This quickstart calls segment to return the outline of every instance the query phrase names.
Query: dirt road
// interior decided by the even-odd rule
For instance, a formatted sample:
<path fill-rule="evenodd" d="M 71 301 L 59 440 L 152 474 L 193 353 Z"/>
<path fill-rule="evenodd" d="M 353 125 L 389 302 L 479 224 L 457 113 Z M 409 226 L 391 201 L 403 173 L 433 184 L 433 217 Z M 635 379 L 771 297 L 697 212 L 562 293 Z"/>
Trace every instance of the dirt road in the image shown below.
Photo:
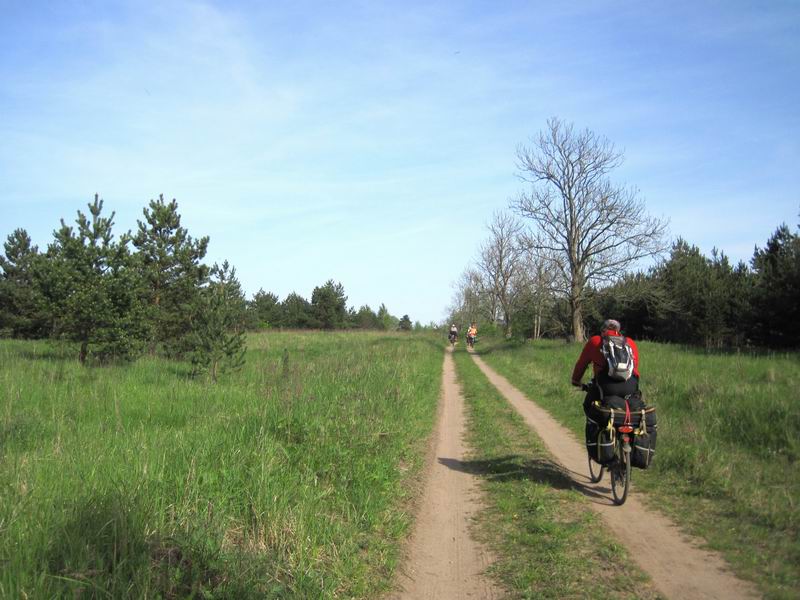
<path fill-rule="evenodd" d="M 449 349 L 445 352 L 440 417 L 436 432 L 435 457 L 428 471 L 421 505 L 407 552 L 408 559 L 399 578 L 400 592 L 391 597 L 398 599 L 419 600 L 424 599 L 453 600 L 468 598 L 481 599 L 499 598 L 502 594 L 483 573 L 491 560 L 489 554 L 470 537 L 469 528 L 472 518 L 480 508 L 479 488 L 475 476 L 449 466 L 465 459 L 465 447 L 462 439 L 465 431 L 464 402 L 456 382 L 453 360 Z"/>
<path fill-rule="evenodd" d="M 670 599 L 732 599 L 761 597 L 751 583 L 740 580 L 731 573 L 723 559 L 715 553 L 700 548 L 700 540 L 689 538 L 664 516 L 644 507 L 633 490 L 626 503 L 620 507 L 614 505 L 610 498 L 608 473 L 598 485 L 589 482 L 585 447 L 565 428 L 477 357 L 472 356 L 482 371 L 537 433 L 554 456 L 576 483 L 576 487 L 592 500 L 594 511 L 599 513 L 616 539 L 626 546 L 641 568 L 649 574 L 658 590 Z M 576 410 L 580 410 L 580 402 L 574 397 Z"/>

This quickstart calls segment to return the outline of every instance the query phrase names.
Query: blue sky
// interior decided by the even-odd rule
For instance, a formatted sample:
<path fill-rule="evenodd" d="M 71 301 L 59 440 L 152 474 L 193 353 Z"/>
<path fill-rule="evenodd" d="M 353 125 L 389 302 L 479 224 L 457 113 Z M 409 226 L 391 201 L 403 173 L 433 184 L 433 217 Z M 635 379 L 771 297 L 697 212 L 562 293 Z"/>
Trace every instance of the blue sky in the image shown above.
<path fill-rule="evenodd" d="M 670 218 L 670 231 L 709 251 L 715 245 L 735 259 L 748 259 L 782 221 L 794 225 L 800 217 L 800 2 L 325 2 L 31 2 L 0 0 L 0 237 L 21 226 L 44 248 L 61 216 L 69 220 L 98 192 L 116 216 L 118 233 L 133 228 L 149 198 L 176 198 L 190 234 L 211 236 L 208 261 L 231 260 L 248 294 L 262 287 L 283 297 L 294 290 L 309 298 L 313 287 L 331 278 L 342 282 L 352 305 L 385 303 L 391 312 L 425 322 L 442 318 L 452 293 L 451 283 L 474 255 L 490 216 L 523 188 L 516 176 L 515 152 L 554 115 L 607 136 L 626 154 L 615 180 L 638 188 L 650 212 Z"/>

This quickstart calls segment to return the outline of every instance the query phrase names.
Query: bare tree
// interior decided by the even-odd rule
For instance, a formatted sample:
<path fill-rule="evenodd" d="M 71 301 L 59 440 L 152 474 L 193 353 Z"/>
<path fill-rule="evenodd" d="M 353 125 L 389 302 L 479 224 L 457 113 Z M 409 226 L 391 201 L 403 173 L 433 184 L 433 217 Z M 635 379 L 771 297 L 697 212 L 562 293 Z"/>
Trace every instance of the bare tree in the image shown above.
<path fill-rule="evenodd" d="M 454 283 L 455 292 L 450 307 L 450 317 L 452 322 L 465 324 L 482 319 L 492 322 L 496 321 L 498 301 L 482 272 L 474 268 L 468 268 L 461 275 L 459 280 Z"/>
<path fill-rule="evenodd" d="M 520 297 L 520 302 L 528 306 L 531 314 L 531 334 L 534 339 L 539 339 L 545 332 L 545 315 L 551 311 L 555 298 L 554 294 L 563 287 L 559 283 L 559 274 L 554 267 L 555 261 L 551 259 L 542 259 L 533 251 L 527 249 L 522 256 L 520 273 L 517 278 L 517 296 Z"/>
<path fill-rule="evenodd" d="M 496 212 L 487 227 L 492 237 L 482 244 L 477 266 L 483 276 L 486 286 L 499 305 L 503 320 L 504 332 L 508 338 L 511 334 L 511 318 L 516 294 L 519 289 L 518 280 L 521 274 L 523 250 L 519 243 L 519 237 L 522 231 L 522 226 L 510 213 Z"/>
<path fill-rule="evenodd" d="M 588 130 L 576 132 L 572 126 L 552 117 L 531 147 L 519 146 L 517 154 L 521 179 L 531 184 L 531 192 L 522 194 L 511 204 L 521 216 L 531 220 L 532 228 L 524 237 L 526 243 L 541 259 L 550 261 L 561 274 L 564 284 L 562 291 L 569 300 L 574 340 L 584 341 L 583 307 L 590 284 L 601 285 L 614 281 L 640 259 L 661 253 L 665 248 L 666 221 L 647 215 L 635 189 L 613 184 L 607 175 L 622 163 L 623 156 L 610 141 Z"/>

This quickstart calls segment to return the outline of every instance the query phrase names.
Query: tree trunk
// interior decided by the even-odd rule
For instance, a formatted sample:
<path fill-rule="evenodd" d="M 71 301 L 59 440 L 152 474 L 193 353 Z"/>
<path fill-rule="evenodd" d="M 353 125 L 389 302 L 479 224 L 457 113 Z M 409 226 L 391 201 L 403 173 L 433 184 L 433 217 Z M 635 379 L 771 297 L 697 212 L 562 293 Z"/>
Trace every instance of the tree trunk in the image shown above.
<path fill-rule="evenodd" d="M 210 372 L 213 382 L 215 383 L 217 382 L 218 370 L 218 365 L 219 361 L 215 358 L 212 362 Z"/>
<path fill-rule="evenodd" d="M 572 316 L 573 340 L 576 342 L 584 343 L 585 339 L 584 329 L 582 317 L 582 306 L 579 298 L 574 298 L 570 301 Z"/>
<path fill-rule="evenodd" d="M 79 363 L 84 364 L 86 360 L 88 352 L 88 341 L 82 341 L 81 343 L 79 357 Z"/>

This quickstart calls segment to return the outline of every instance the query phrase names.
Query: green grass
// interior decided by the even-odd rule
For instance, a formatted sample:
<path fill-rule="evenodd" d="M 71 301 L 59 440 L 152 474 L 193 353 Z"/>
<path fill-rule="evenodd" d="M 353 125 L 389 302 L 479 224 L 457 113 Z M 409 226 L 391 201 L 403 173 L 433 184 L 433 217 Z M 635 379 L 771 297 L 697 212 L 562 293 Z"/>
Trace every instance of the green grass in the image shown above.
<path fill-rule="evenodd" d="M 637 491 L 646 491 L 648 504 L 660 508 L 693 533 L 706 539 L 710 547 L 722 552 L 740 576 L 756 581 L 767 598 L 797 598 L 800 594 L 800 501 L 800 362 L 797 355 L 753 356 L 734 354 L 711 354 L 675 346 L 645 342 L 640 344 L 642 387 L 648 402 L 657 405 L 659 414 L 658 450 L 653 468 L 645 472 L 637 470 L 633 475 Z M 499 341 L 482 346 L 483 358 L 531 398 L 544 407 L 582 439 L 584 419 L 581 407 L 582 396 L 569 385 L 571 371 L 580 352 L 580 345 L 546 341 L 520 344 Z"/>
<path fill-rule="evenodd" d="M 189 365 L 148 358 L 127 366 L 83 368 L 59 349 L 44 343 L 0 341 L 0 597 L 64 597 L 347 598 L 372 598 L 388 588 L 399 557 L 399 543 L 409 528 L 408 502 L 422 463 L 440 389 L 442 346 L 423 337 L 370 334 L 272 333 L 250 337 L 246 368 L 215 385 L 189 379 Z"/>
<path fill-rule="evenodd" d="M 570 477 L 553 462 L 541 442 L 480 371 L 466 352 L 459 350 L 454 354 L 458 374 L 467 403 L 469 428 L 468 441 L 474 450 L 463 467 L 481 477 L 487 494 L 487 509 L 480 514 L 478 524 L 480 535 L 494 550 L 499 559 L 491 568 L 516 598 L 655 598 L 658 593 L 628 558 L 625 550 L 611 538 L 597 515 L 590 510 L 586 498 L 573 489 Z"/>

